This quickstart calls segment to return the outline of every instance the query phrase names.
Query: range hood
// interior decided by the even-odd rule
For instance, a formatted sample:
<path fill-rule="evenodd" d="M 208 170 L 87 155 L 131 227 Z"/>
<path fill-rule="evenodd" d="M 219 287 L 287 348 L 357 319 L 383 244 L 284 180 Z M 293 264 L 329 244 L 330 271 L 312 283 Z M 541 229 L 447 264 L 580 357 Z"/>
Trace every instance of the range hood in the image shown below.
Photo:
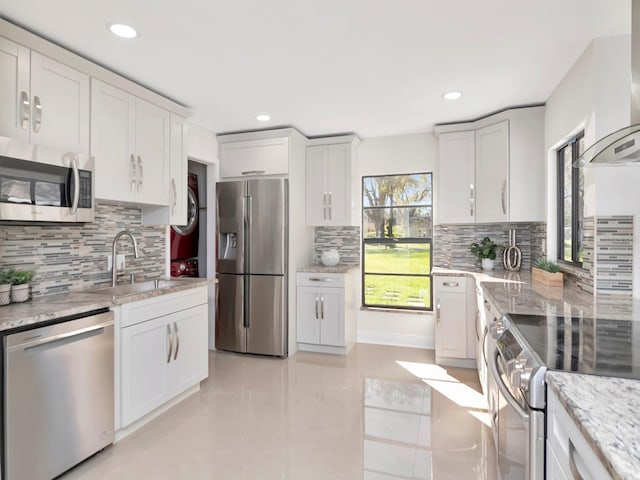
<path fill-rule="evenodd" d="M 587 166 L 593 164 L 631 164 L 640 163 L 640 0 L 632 0 L 631 5 L 631 81 L 630 90 L 631 100 L 630 125 L 612 133 L 602 138 L 589 147 L 578 160 L 577 166 Z"/>

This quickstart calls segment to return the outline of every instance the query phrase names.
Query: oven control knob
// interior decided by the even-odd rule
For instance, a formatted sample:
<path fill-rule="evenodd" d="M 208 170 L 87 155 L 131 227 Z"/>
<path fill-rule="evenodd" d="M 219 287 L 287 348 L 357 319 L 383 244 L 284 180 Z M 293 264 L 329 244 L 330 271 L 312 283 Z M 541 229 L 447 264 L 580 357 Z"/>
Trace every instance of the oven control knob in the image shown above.
<path fill-rule="evenodd" d="M 505 332 L 506 328 L 506 327 L 502 321 L 498 320 L 490 327 L 490 329 L 491 335 L 493 339 L 497 339 Z"/>
<path fill-rule="evenodd" d="M 182 272 L 186 271 L 187 267 L 186 264 L 182 263 L 181 263 L 179 267 L 180 271 Z"/>
<path fill-rule="evenodd" d="M 529 387 L 529 381 L 531 376 L 532 370 L 531 368 L 527 368 L 517 365 L 511 373 L 510 377 L 511 383 L 514 387 L 518 388 L 523 391 L 527 391 Z"/>

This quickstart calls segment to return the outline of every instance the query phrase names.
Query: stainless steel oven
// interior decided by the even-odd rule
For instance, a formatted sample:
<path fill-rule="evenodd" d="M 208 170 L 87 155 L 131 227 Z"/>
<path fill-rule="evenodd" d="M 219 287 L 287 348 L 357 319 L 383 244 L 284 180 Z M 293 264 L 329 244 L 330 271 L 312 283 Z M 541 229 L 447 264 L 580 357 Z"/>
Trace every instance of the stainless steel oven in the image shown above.
<path fill-rule="evenodd" d="M 544 375 L 547 367 L 539 363 L 520 340 L 517 332 L 508 328 L 508 321 L 504 318 L 494 323 L 490 330 L 489 340 L 488 371 L 488 395 L 490 415 L 498 459 L 498 467 L 502 479 L 519 480 L 544 480 L 545 418 L 545 392 Z"/>
<path fill-rule="evenodd" d="M 29 144 L 0 136 L 0 222 L 92 222 L 94 218 L 94 160 L 91 156 L 70 152 L 56 151 L 42 146 Z"/>

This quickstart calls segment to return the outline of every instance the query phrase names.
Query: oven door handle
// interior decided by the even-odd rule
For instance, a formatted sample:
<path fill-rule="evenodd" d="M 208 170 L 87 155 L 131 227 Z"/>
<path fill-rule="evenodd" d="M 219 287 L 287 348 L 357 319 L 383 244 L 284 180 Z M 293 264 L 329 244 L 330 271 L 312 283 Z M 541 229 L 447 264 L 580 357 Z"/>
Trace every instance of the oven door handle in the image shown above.
<path fill-rule="evenodd" d="M 529 417 L 529 413 L 524 410 L 516 401 L 508 390 L 504 385 L 501 377 L 498 371 L 497 360 L 498 353 L 494 351 L 492 360 L 489 364 L 490 373 L 494 378 L 497 386 L 501 394 L 509 406 L 514 409 L 524 422 L 528 422 Z"/>

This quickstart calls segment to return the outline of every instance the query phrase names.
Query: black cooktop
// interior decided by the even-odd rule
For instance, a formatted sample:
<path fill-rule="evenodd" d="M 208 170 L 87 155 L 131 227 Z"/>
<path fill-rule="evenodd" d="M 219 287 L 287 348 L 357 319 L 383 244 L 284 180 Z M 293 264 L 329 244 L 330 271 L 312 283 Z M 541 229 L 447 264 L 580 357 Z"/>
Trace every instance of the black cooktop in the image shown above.
<path fill-rule="evenodd" d="M 508 314 L 511 322 L 548 369 L 589 374 L 640 379 L 640 321 L 611 320 L 611 319 L 532 315 Z"/>

